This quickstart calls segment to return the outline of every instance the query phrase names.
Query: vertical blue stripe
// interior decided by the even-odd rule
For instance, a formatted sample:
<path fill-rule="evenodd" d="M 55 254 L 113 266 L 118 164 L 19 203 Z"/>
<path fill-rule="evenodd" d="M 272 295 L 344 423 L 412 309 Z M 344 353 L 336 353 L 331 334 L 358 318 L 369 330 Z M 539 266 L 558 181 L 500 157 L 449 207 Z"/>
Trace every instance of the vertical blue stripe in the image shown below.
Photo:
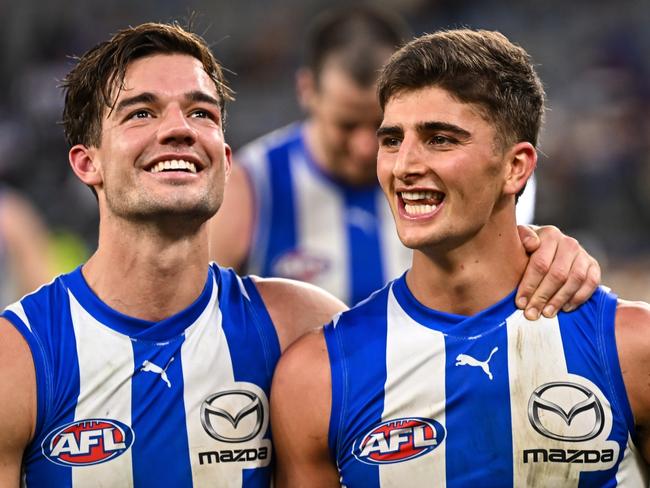
<path fill-rule="evenodd" d="M 21 301 L 34 335 L 28 342 L 34 358 L 37 382 L 38 413 L 35 438 L 25 451 L 23 462 L 26 472 L 26 486 L 70 486 L 72 482 L 72 468 L 54 464 L 42 456 L 41 443 L 50 432 L 74 420 L 74 414 L 80 386 L 76 344 L 70 311 L 69 297 L 66 288 L 58 281 L 55 286 L 42 289 L 37 293 L 28 296 Z M 42 355 L 39 360 L 38 349 Z M 58 362 L 53 364 L 55 357 Z M 56 412 L 56 416 L 51 415 Z"/>
<path fill-rule="evenodd" d="M 389 287 L 387 287 L 375 294 L 375 299 L 364 303 L 345 313 L 345 325 L 341 327 L 326 326 L 324 334 L 330 360 L 332 379 L 332 409 L 328 444 L 334 448 L 336 453 L 336 461 L 341 473 L 343 484 L 350 486 L 380 487 L 379 466 L 361 463 L 352 454 L 353 446 L 382 421 L 384 406 L 384 387 L 387 375 L 386 368 L 387 320 L 386 307 Z M 370 320 L 373 325 L 373 332 L 370 336 L 366 326 Z"/>
<path fill-rule="evenodd" d="M 615 297 L 608 295 L 600 288 L 589 301 L 570 314 L 561 312 L 558 316 L 565 358 L 568 372 L 588 379 L 595 384 L 608 399 L 610 403 L 613 417 L 612 430 L 608 438 L 618 442 L 620 449 L 619 458 L 612 469 L 604 471 L 584 471 L 580 473 L 579 487 L 606 486 L 615 486 L 616 473 L 624 454 L 628 437 L 628 428 L 626 416 L 629 410 L 629 405 L 622 381 L 617 355 L 615 359 L 603 349 L 603 344 L 607 343 L 609 348 L 616 348 L 614 330 L 616 303 Z M 621 382 L 616 384 L 612 380 L 612 372 L 618 374 L 614 379 Z"/>
<path fill-rule="evenodd" d="M 470 486 L 495 487 L 511 486 L 513 477 L 510 397 L 507 354 L 507 329 L 503 325 L 486 335 L 473 340 L 446 336 L 446 429 L 446 467 L 448 488 L 462 488 Z M 456 366 L 456 358 L 461 352 L 481 361 L 486 360 L 494 347 L 499 347 L 489 362 L 489 370 L 493 376 L 492 381 L 481 368 L 467 365 Z"/>
<path fill-rule="evenodd" d="M 135 439 L 132 449 L 134 487 L 161 486 L 192 486 L 192 480 L 183 396 L 184 387 L 181 360 L 181 346 L 184 340 L 184 335 L 168 343 L 157 344 L 133 341 L 134 364 L 134 374 L 132 378 L 132 426 L 135 432 Z M 162 375 L 152 371 L 142 371 L 142 365 L 145 360 L 165 369 L 171 388 L 164 382 Z M 151 464 L 155 459 L 155 469 Z"/>
<path fill-rule="evenodd" d="M 368 297 L 371 293 L 384 285 L 380 239 L 380 231 L 377 213 L 377 191 L 376 186 L 368 189 L 358 190 L 348 189 L 345 193 L 346 223 L 348 239 L 349 258 L 350 294 L 350 303 L 355 304 Z"/>
<path fill-rule="evenodd" d="M 292 145 L 284 145 L 270 151 L 268 155 L 271 194 L 270 203 L 272 205 L 269 237 L 265 254 L 267 258 L 262 271 L 262 276 L 273 276 L 272 266 L 275 259 L 289 250 L 295 249 L 297 238 L 294 203 L 293 185 L 290 161 L 290 152 Z"/>
<path fill-rule="evenodd" d="M 242 295 L 235 275 L 232 271 L 222 270 L 220 274 L 219 287 L 219 301 L 223 316 L 223 328 L 229 348 L 235 381 L 253 383 L 261 388 L 269 399 L 273 371 L 280 354 L 279 343 L 273 327 L 258 292 L 247 287 L 252 301 L 258 306 L 256 311 Z M 242 488 L 266 486 L 271 482 L 271 465 L 264 468 L 246 469 L 242 471 L 243 482 Z M 263 438 L 270 438 L 270 425 Z"/>

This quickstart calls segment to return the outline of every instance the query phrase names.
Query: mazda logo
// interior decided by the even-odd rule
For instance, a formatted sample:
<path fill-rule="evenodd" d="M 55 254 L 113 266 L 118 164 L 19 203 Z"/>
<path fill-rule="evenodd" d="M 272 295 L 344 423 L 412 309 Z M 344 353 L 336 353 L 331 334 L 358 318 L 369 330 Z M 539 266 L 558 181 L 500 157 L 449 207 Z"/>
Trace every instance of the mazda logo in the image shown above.
<path fill-rule="evenodd" d="M 604 411 L 601 403 L 593 392 L 580 384 L 569 382 L 550 382 L 540 386 L 532 393 L 528 405 L 528 415 L 530 423 L 537 432 L 546 437 L 556 440 L 578 442 L 591 440 L 600 434 L 604 426 Z M 586 434 L 582 433 L 575 435 L 560 434 L 553 432 L 543 424 L 539 416 L 542 410 L 552 412 L 560 418 L 567 426 L 571 426 L 573 420 L 579 415 L 589 411 L 593 411 L 593 428 Z M 549 398 L 557 398 L 562 395 L 564 389 L 566 394 L 578 392 L 584 397 L 567 410 Z"/>
<path fill-rule="evenodd" d="M 203 401 L 200 414 L 202 426 L 209 435 L 216 440 L 231 443 L 246 442 L 256 437 L 260 432 L 264 419 L 264 409 L 262 401 L 255 393 L 245 390 L 228 390 L 211 395 Z"/>

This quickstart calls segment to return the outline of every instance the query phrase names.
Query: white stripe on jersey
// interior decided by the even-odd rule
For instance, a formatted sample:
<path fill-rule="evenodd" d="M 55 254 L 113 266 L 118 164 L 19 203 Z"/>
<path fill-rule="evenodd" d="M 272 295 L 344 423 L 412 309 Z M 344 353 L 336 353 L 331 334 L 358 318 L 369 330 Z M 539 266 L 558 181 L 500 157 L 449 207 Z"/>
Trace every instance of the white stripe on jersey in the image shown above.
<path fill-rule="evenodd" d="M 267 147 L 261 144 L 252 144 L 239 154 L 240 162 L 245 169 L 246 174 L 250 181 L 251 191 L 255 208 L 253 231 L 251 238 L 247 267 L 250 272 L 261 275 L 266 258 L 266 246 L 269 241 L 271 229 L 268 224 L 271 220 L 271 188 Z M 228 184 L 224 190 L 228 192 Z"/>
<path fill-rule="evenodd" d="M 29 330 L 32 331 L 31 326 L 23 308 L 21 302 L 15 302 L 6 308 L 6 310 L 10 311 L 16 314 Z"/>
<path fill-rule="evenodd" d="M 350 284 L 348 279 L 350 272 L 339 272 L 349 268 L 349 261 L 345 212 L 345 203 L 342 199 L 341 193 L 331 191 L 330 183 L 321 178 L 315 177 L 309 163 L 304 160 L 305 155 L 293 151 L 290 156 L 292 172 L 294 181 L 296 220 L 296 241 L 299 248 L 317 256 L 328 256 L 330 261 L 328 270 L 317 277 L 312 283 L 331 292 L 349 302 L 350 297 Z"/>
<path fill-rule="evenodd" d="M 558 319 L 541 318 L 534 323 L 527 320 L 521 311 L 517 311 L 507 319 L 508 343 L 508 363 L 512 420 L 514 486 L 561 486 L 569 488 L 578 486 L 581 471 L 602 470 L 612 468 L 620 452 L 617 442 L 605 440 L 611 434 L 612 416 L 610 404 L 597 386 L 585 378 L 568 372 Z M 604 410 L 604 427 L 596 438 L 590 441 L 589 449 L 612 449 L 614 453 L 612 462 L 578 463 L 553 463 L 551 471 L 547 462 L 532 462 L 532 456 L 525 462 L 524 450 L 580 449 L 580 443 L 552 439 L 539 433 L 533 428 L 529 419 L 529 401 L 534 391 L 542 385 L 561 381 L 580 384 L 593 392 L 600 401 Z M 574 416 L 569 425 L 556 413 L 541 410 L 540 417 L 556 435 L 571 435 L 576 432 L 588 432 L 593 425 L 593 419 L 588 413 Z M 573 388 L 561 388 L 562 394 L 553 400 L 567 412 L 575 405 L 585 400 L 584 394 Z"/>
<path fill-rule="evenodd" d="M 380 241 L 382 258 L 384 282 L 387 282 L 397 278 L 411 266 L 412 251 L 403 245 L 397 237 L 397 231 L 392 213 L 384 195 L 382 192 L 378 192 L 376 204 L 378 211 L 378 217 L 380 229 Z"/>
<path fill-rule="evenodd" d="M 97 412 L 102 412 L 104 417 L 122 422 L 127 425 L 131 425 L 132 386 L 131 379 L 134 369 L 134 360 L 130 338 L 111 329 L 100 323 L 81 306 L 69 290 L 68 292 L 78 358 L 80 389 L 74 419 L 76 421 L 97 417 Z M 72 467 L 73 487 L 118 486 L 127 488 L 133 486 L 131 448 L 108 463 L 102 463 L 90 466 Z"/>
<path fill-rule="evenodd" d="M 633 442 L 631 437 L 628 433 L 627 449 L 626 447 L 623 458 L 618 468 L 616 476 L 617 486 L 642 487 L 650 487 L 646 464 Z"/>
<path fill-rule="evenodd" d="M 222 313 L 218 306 L 214 305 L 217 300 L 218 289 L 216 282 L 213 287 L 210 303 L 197 321 L 186 331 L 186 339 L 181 349 L 184 384 L 184 398 L 189 449 L 192 460 L 192 477 L 194 486 L 205 486 L 219 478 L 221 486 L 240 487 L 242 483 L 241 468 L 237 463 L 216 463 L 199 465 L 195 460 L 201 451 L 215 451 L 215 441 L 207 434 L 197 416 L 201 409 L 201 404 L 205 398 L 204 391 L 216 393 L 226 385 L 234 383 L 234 375 L 230 353 L 222 325 Z M 219 471 L 220 475 L 215 475 L 215 471 Z"/>
<path fill-rule="evenodd" d="M 445 376 L 439 372 L 445 371 L 445 341 L 442 333 L 422 326 L 413 320 L 400 306 L 391 290 L 388 300 L 387 311 L 387 343 L 386 360 L 387 376 L 384 391 L 384 409 L 382 415 L 383 422 L 398 417 L 400 412 L 408 411 L 410 416 L 434 419 L 445 427 Z M 381 486 L 436 486 L 445 487 L 446 481 L 445 442 L 431 452 L 408 462 L 383 465 L 379 466 Z M 423 388 L 423 383 L 429 387 Z M 403 354 L 408 350 L 410 354 Z"/>

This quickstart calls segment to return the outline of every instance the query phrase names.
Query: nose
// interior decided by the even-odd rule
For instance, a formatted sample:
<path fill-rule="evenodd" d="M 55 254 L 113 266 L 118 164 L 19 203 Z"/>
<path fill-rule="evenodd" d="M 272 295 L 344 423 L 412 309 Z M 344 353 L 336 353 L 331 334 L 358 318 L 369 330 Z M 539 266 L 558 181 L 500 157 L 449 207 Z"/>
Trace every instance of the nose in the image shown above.
<path fill-rule="evenodd" d="M 412 178 L 422 175 L 425 171 L 425 167 L 423 157 L 422 148 L 418 141 L 406 136 L 400 144 L 399 149 L 393 167 L 393 176 L 397 179 L 407 181 Z"/>
<path fill-rule="evenodd" d="M 160 143 L 165 144 L 178 144 L 192 146 L 196 141 L 197 134 L 195 130 L 190 124 L 184 113 L 180 107 L 169 107 L 161 116 L 160 124 L 158 128 L 158 138 Z"/>
<path fill-rule="evenodd" d="M 378 146 L 376 136 L 376 129 L 372 128 L 360 127 L 354 131 L 350 139 L 350 153 L 355 159 L 365 161 L 376 160 Z"/>

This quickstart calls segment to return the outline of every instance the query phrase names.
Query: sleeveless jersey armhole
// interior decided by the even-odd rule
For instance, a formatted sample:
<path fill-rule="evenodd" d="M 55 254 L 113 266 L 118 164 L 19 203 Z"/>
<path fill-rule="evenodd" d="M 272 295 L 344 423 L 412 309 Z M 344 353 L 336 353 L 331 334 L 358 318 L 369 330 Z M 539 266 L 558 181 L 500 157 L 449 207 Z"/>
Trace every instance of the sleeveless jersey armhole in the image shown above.
<path fill-rule="evenodd" d="M 34 435 L 34 439 L 38 438 L 43 428 L 47 414 L 49 400 L 52 395 L 53 383 L 49 373 L 50 369 L 47 363 L 45 351 L 43 345 L 38 336 L 31 329 L 19 315 L 15 307 L 22 309 L 19 304 L 15 304 L 3 312 L 0 316 L 8 320 L 18 331 L 27 343 L 30 350 L 35 370 L 37 407 L 36 414 Z"/>
<path fill-rule="evenodd" d="M 618 354 L 615 332 L 615 323 L 617 304 L 617 296 L 610 292 L 603 292 L 599 305 L 600 310 L 599 317 L 599 339 L 600 343 L 599 347 L 602 359 L 612 393 L 612 399 L 619 404 L 615 407 L 623 413 L 630 434 L 633 441 L 637 444 L 637 438 L 632 411 L 625 387 Z"/>
<path fill-rule="evenodd" d="M 340 436 L 344 419 L 346 392 L 346 370 L 342 342 L 336 326 L 336 320 L 325 326 L 323 330 L 329 357 L 331 380 L 331 405 L 328 436 L 328 446 L 330 453 L 331 459 L 335 461 L 337 466 L 339 465 L 337 454 L 340 450 L 341 437 Z"/>
<path fill-rule="evenodd" d="M 252 306 L 252 311 L 257 318 L 260 326 L 259 329 L 264 348 L 267 353 L 266 361 L 269 372 L 272 375 L 281 353 L 280 345 L 277 332 L 261 296 L 254 283 L 250 277 L 243 277 L 241 280 Z"/>

